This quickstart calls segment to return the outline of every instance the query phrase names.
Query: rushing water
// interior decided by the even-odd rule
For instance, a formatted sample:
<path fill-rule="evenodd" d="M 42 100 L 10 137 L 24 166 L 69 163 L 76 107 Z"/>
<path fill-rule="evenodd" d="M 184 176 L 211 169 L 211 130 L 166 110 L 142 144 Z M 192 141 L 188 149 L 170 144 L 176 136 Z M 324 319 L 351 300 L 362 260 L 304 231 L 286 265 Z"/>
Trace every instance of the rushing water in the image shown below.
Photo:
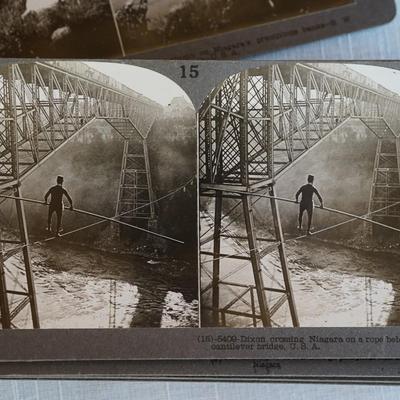
<path fill-rule="evenodd" d="M 388 254 L 377 254 L 347 248 L 343 246 L 326 243 L 311 237 L 303 240 L 289 241 L 286 247 L 293 289 L 301 326 L 308 327 L 325 327 L 342 326 L 351 327 L 400 325 L 400 256 Z M 221 277 L 230 282 L 244 284 L 253 284 L 251 266 L 245 261 L 230 259 L 221 261 Z M 279 288 L 282 278 L 278 254 L 275 250 L 264 258 L 263 263 L 267 272 L 264 276 L 264 284 L 269 287 Z M 222 245 L 222 254 L 243 253 L 244 245 L 225 239 Z M 233 298 L 233 291 L 239 295 L 239 289 L 222 285 L 220 293 L 220 305 L 227 305 Z M 280 325 L 290 326 L 291 322 L 288 307 L 282 307 L 282 311 L 274 315 L 274 321 Z M 226 322 L 232 326 L 250 326 L 251 320 L 239 317 L 230 317 Z M 203 295 L 203 303 L 211 306 L 211 289 Z M 202 288 L 210 283 L 210 275 L 202 273 Z M 280 296 L 268 294 L 269 304 L 274 304 Z M 238 302 L 239 311 L 250 311 L 248 305 Z M 210 274 L 212 267 L 211 263 L 204 264 Z M 204 323 L 209 323 L 210 314 L 204 313 L 206 317 Z M 239 267 L 248 264 L 243 269 Z"/>
<path fill-rule="evenodd" d="M 193 273 L 189 273 L 186 266 L 177 262 L 149 264 L 147 259 L 136 257 L 111 255 L 68 244 L 61 244 L 52 244 L 32 249 L 33 266 L 41 324 L 41 328 L 102 328 L 115 327 L 119 328 L 138 327 L 182 327 L 197 326 L 198 322 L 197 280 L 196 271 L 192 268 Z M 22 273 L 22 263 L 20 258 L 12 258 L 7 263 L 8 271 Z M 28 307 L 15 321 L 18 327 L 29 327 Z"/>
<path fill-rule="evenodd" d="M 342 246 L 329 244 L 312 239 L 294 243 L 288 245 L 288 255 L 294 291 L 297 302 L 300 321 L 302 326 L 365 326 L 372 325 L 383 326 L 400 324 L 400 316 L 399 312 L 400 302 L 400 277 L 398 272 L 400 256 L 387 254 L 377 254 L 346 248 Z M 271 255 L 271 262 L 277 262 L 276 255 Z"/>

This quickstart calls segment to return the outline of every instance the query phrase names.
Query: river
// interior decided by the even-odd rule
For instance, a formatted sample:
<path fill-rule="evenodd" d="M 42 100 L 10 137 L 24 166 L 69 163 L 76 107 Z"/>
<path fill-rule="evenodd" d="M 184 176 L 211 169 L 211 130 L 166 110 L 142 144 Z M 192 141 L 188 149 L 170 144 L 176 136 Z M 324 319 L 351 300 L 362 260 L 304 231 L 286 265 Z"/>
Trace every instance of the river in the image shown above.
<path fill-rule="evenodd" d="M 151 264 L 145 258 L 129 256 L 119 256 L 100 252 L 68 243 L 49 242 L 48 244 L 32 248 L 32 256 L 40 319 L 42 328 L 104 328 L 115 327 L 119 328 L 140 327 L 190 327 L 198 325 L 197 278 L 196 272 L 190 273 L 186 264 L 175 261 Z M 29 310 L 27 307 L 14 322 L 19 328 L 30 327 Z M 7 261 L 7 266 L 10 271 L 22 273 L 22 262 L 20 257 L 14 257 Z"/>
<path fill-rule="evenodd" d="M 288 242 L 286 246 L 293 289 L 301 327 L 354 327 L 400 325 L 400 255 L 379 254 L 347 248 L 343 246 L 320 241 L 316 238 L 311 237 L 306 239 Z M 230 260 L 222 260 L 221 277 L 230 282 L 252 284 L 253 280 L 250 265 L 229 276 L 231 272 L 246 264 L 246 261 Z M 276 251 L 264 257 L 263 263 L 267 270 L 264 279 L 265 286 L 279 288 L 282 277 L 278 255 Z M 230 239 L 224 239 L 221 253 L 228 254 L 243 252 L 243 246 Z M 281 311 L 274 315 L 274 321 L 280 326 L 290 326 L 291 322 L 288 307 L 283 306 Z M 226 305 L 233 299 L 232 288 L 221 286 L 220 305 Z M 240 317 L 229 317 L 227 321 L 229 326 L 249 326 L 251 321 Z M 203 294 L 203 304 L 211 305 L 210 290 Z M 202 288 L 210 283 L 209 276 L 202 273 Z M 280 296 L 268 294 L 268 299 L 273 305 Z M 248 306 L 239 301 L 238 306 L 240 311 L 249 311 Z M 206 326 L 209 322 L 210 313 L 204 313 Z M 208 262 L 205 266 L 210 273 L 212 269 Z M 241 291 L 234 288 L 235 294 Z M 210 242 L 207 251 L 211 250 Z"/>

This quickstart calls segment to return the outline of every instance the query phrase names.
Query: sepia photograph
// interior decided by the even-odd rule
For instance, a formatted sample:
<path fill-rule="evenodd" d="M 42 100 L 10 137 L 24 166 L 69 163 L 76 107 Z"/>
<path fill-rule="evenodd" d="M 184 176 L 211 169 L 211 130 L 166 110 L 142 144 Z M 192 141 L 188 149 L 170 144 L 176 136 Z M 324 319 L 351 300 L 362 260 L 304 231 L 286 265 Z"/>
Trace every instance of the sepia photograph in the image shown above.
<path fill-rule="evenodd" d="M 400 71 L 376 66 L 335 63 L 277 63 L 248 69 L 231 76 L 215 88 L 203 103 L 199 112 L 199 145 L 201 280 L 201 323 L 203 327 L 372 327 L 398 326 L 400 322 L 400 281 L 398 275 L 400 255 L 400 126 L 398 117 L 400 108 Z"/>
<path fill-rule="evenodd" d="M 0 57 L 58 57 L 91 58 L 109 56 L 117 57 L 122 55 L 121 45 L 119 41 L 114 19 L 109 0 L 2 0 L 0 4 Z"/>
<path fill-rule="evenodd" d="M 354 4 L 354 0 L 300 0 L 296 1 L 288 0 L 251 0 L 245 3 L 240 0 L 111 0 L 124 48 L 126 53 L 132 53 L 211 36 L 230 31 L 262 24 L 269 22 L 282 20 L 336 7 Z"/>
<path fill-rule="evenodd" d="M 32 61 L 0 65 L 1 120 L 0 199 L 0 324 L 3 329 L 58 328 L 121 328 L 154 327 L 161 328 L 198 327 L 198 313 L 197 142 L 195 110 L 190 100 L 181 88 L 168 78 L 151 70 L 126 64 L 99 62 L 57 61 Z"/>
<path fill-rule="evenodd" d="M 0 56 L 4 58 L 60 58 L 91 59 L 132 57 L 144 59 L 230 59 L 269 50 L 287 47 L 388 22 L 395 16 L 394 0 L 381 0 L 378 5 L 375 0 L 251 0 L 247 3 L 237 0 L 1 0 L 0 5 Z"/>

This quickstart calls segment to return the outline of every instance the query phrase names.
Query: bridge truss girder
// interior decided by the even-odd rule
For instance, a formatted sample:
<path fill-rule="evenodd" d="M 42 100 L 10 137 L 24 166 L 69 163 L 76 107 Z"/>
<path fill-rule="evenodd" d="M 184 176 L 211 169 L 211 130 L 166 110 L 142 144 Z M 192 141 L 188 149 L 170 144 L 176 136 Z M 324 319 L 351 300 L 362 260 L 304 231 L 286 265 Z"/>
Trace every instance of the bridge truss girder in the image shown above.
<path fill-rule="evenodd" d="M 369 124 L 375 121 L 383 121 L 392 131 L 397 132 L 400 126 L 396 117 L 400 107 L 400 99 L 319 70 L 311 65 L 301 64 L 277 64 L 262 68 L 244 71 L 230 77 L 207 98 L 200 112 L 200 167 L 201 179 L 208 184 L 217 184 L 217 177 L 227 183 L 242 185 L 240 171 L 248 175 L 249 185 L 259 187 L 263 181 L 275 178 L 292 163 L 337 127 L 349 118 L 364 119 L 364 123 Z M 240 134 L 243 130 L 247 131 L 249 139 L 247 143 L 240 143 Z"/>
<path fill-rule="evenodd" d="M 4 64 L 0 66 L 0 192 L 11 193 L 18 198 L 22 197 L 21 182 L 59 149 L 66 144 L 80 132 L 98 119 L 104 119 L 119 132 L 117 128 L 118 120 L 128 124 L 130 130 L 123 140 L 130 141 L 129 132 L 139 132 L 147 154 L 146 140 L 156 117 L 161 111 L 161 106 L 109 77 L 79 62 L 35 62 L 12 64 Z M 3 329 L 16 328 L 15 319 L 28 305 L 33 328 L 40 328 L 39 318 L 30 253 L 30 246 L 23 203 L 17 199 L 15 203 L 18 222 L 19 240 L 11 240 L 0 237 L 1 250 L 0 255 L 0 322 Z M 25 270 L 17 277 L 12 277 L 7 264 L 8 258 L 21 254 Z M 147 192 L 152 193 L 151 180 L 147 181 Z M 145 166 L 148 175 L 150 176 L 148 159 Z M 134 187 L 131 193 L 134 198 L 137 194 Z M 18 286 L 18 290 L 10 289 L 11 285 Z"/>
<path fill-rule="evenodd" d="M 273 225 L 271 238 L 262 238 L 252 216 L 255 202 L 248 193 L 276 193 L 275 181 L 312 148 L 320 143 L 329 135 L 353 119 L 358 119 L 379 138 L 396 137 L 400 127 L 398 116 L 400 109 L 400 97 L 379 88 L 370 87 L 356 80 L 352 81 L 323 70 L 312 64 L 286 63 L 247 70 L 231 76 L 213 91 L 203 104 L 199 112 L 200 156 L 200 194 L 206 202 L 214 201 L 210 215 L 202 214 L 203 224 L 207 222 L 209 229 L 202 236 L 202 278 L 204 282 L 202 296 L 211 306 L 206 306 L 205 311 L 212 313 L 212 325 L 230 324 L 226 317 L 245 319 L 250 319 L 253 326 L 274 326 L 273 314 L 286 307 L 290 314 L 294 327 L 299 323 L 290 279 L 283 235 L 278 208 L 271 205 Z M 229 277 L 235 273 L 237 260 L 242 260 L 252 269 L 253 283 L 247 284 L 237 281 L 227 282 L 222 273 L 223 268 Z M 244 221 L 246 227 L 241 237 L 228 229 L 235 220 Z M 271 279 L 271 270 L 280 276 L 279 288 L 264 284 L 264 280 Z M 240 255 L 222 253 L 223 239 L 230 244 L 230 250 L 238 248 Z M 274 250 L 278 250 L 279 268 L 273 266 L 270 255 Z M 279 293 L 279 298 L 266 297 L 266 293 Z M 226 220 L 225 208 L 234 220 Z M 239 201 L 244 210 L 239 214 Z M 227 263 L 234 264 L 230 269 Z"/>
<path fill-rule="evenodd" d="M 159 108 L 150 101 L 146 102 L 143 97 L 137 98 L 134 92 L 130 95 L 118 91 L 111 85 L 92 80 L 58 68 L 49 63 L 36 62 L 27 64 L 11 64 L 0 68 L 0 188 L 21 177 L 28 172 L 77 133 L 84 126 L 96 118 L 128 118 L 140 132 L 148 133 Z"/>

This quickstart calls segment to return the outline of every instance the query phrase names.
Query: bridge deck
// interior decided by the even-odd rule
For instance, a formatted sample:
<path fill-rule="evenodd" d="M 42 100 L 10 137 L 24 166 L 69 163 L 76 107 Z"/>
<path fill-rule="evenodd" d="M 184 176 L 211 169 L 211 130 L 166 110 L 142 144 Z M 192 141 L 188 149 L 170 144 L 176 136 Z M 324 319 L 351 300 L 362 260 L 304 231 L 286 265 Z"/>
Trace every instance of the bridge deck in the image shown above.
<path fill-rule="evenodd" d="M 18 65 L 25 79 L 26 83 L 32 83 L 32 66 L 35 65 L 41 68 L 41 75 L 45 83 L 49 83 L 51 78 L 52 73 L 59 77 L 66 75 L 84 81 L 88 84 L 93 86 L 93 90 L 98 90 L 105 89 L 110 90 L 121 95 L 128 96 L 136 101 L 141 102 L 150 106 L 159 107 L 157 103 L 138 92 L 128 87 L 117 80 L 91 67 L 83 62 L 71 61 L 33 61 L 35 62 L 19 63 Z M 9 64 L 0 64 L 0 75 L 7 75 Z"/>

